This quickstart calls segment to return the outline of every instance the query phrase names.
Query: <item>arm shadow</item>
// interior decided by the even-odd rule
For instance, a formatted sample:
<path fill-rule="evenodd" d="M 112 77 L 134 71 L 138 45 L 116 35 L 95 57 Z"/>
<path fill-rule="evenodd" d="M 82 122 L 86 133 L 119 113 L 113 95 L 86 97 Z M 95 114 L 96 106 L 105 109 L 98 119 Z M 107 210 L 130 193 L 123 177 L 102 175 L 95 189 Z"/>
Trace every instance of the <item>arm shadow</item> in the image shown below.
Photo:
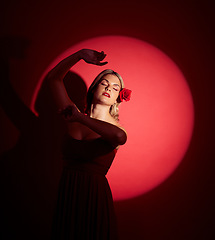
<path fill-rule="evenodd" d="M 0 44 L 6 44 L 2 48 L 0 59 L 1 82 L 0 101 L 2 108 L 6 114 L 19 131 L 19 137 L 15 146 L 11 149 L 2 153 L 0 157 L 0 178 L 1 196 L 0 204 L 1 208 L 0 225 L 0 239 L 16 239 L 20 236 L 23 239 L 49 239 L 53 212 L 55 204 L 57 189 L 62 167 L 61 158 L 61 140 L 65 132 L 64 120 L 57 114 L 52 96 L 46 83 L 45 79 L 38 94 L 35 107 L 39 114 L 38 117 L 24 104 L 10 83 L 10 58 L 25 58 L 24 52 L 29 45 L 29 41 L 23 38 L 9 37 L 0 40 Z M 83 111 L 86 92 L 86 86 L 82 78 L 73 72 L 68 72 L 64 80 L 69 95 L 82 112 Z M 15 80 L 19 82 L 19 77 Z"/>

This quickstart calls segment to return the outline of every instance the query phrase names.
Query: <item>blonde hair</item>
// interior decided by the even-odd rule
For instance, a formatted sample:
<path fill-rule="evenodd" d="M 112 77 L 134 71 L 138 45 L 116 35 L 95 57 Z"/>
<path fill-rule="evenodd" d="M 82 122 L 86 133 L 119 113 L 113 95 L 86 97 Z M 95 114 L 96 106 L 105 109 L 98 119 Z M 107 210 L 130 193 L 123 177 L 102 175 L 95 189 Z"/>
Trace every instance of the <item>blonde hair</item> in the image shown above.
<path fill-rule="evenodd" d="M 85 112 L 86 114 L 90 114 L 92 101 L 93 101 L 93 97 L 94 91 L 105 75 L 110 74 L 117 76 L 121 84 L 121 89 L 124 88 L 124 83 L 122 77 L 116 72 L 110 69 L 106 69 L 99 74 L 98 75 L 94 80 L 90 86 L 87 93 L 86 103 L 86 107 Z M 118 121 L 119 119 L 119 108 L 118 108 L 120 104 L 119 96 L 116 103 L 115 103 L 110 107 L 110 111 L 109 111 L 111 116 Z"/>

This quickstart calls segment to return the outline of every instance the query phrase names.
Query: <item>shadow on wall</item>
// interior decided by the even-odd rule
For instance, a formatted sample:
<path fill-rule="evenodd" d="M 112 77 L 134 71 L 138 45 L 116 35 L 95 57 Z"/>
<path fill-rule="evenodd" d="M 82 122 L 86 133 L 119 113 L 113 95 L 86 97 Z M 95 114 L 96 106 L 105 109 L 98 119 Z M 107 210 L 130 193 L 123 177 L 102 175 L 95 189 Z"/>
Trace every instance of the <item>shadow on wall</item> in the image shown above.
<path fill-rule="evenodd" d="M 0 204 L 1 208 L 0 223 L 0 239 L 16 239 L 21 236 L 24 239 L 49 239 L 53 213 L 57 196 L 57 188 L 61 170 L 61 157 L 60 152 L 61 144 L 61 140 L 65 132 L 65 129 L 62 118 L 57 114 L 57 110 L 45 79 L 40 89 L 35 106 L 40 117 L 35 116 L 33 112 L 24 104 L 11 86 L 9 77 L 10 73 L 10 59 L 15 58 L 20 59 L 25 57 L 25 51 L 30 43 L 28 40 L 18 37 L 5 37 L 0 40 L 1 45 L 0 68 L 2 81 L 0 91 L 0 103 L 4 111 L 19 131 L 19 139 L 14 147 L 0 156 L 0 178 L 1 196 Z M 84 103 L 87 90 L 86 86 L 82 78 L 73 72 L 68 72 L 64 80 L 69 95 L 82 112 L 84 108 Z M 76 90 L 78 86 L 79 91 Z"/>

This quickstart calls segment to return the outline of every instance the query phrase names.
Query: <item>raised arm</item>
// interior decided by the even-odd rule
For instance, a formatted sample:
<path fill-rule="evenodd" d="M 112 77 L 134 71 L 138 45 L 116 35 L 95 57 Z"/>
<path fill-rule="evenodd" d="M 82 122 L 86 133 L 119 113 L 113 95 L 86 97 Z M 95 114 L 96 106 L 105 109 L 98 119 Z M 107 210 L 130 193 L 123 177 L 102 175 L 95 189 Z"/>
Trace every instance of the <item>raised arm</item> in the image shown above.
<path fill-rule="evenodd" d="M 74 104 L 70 99 L 66 91 L 65 87 L 63 83 L 63 79 L 66 74 L 70 69 L 75 64 L 82 59 L 87 63 L 102 66 L 108 62 L 102 62 L 106 55 L 102 52 L 98 52 L 93 50 L 87 49 L 83 49 L 71 55 L 63 60 L 50 71 L 48 75 L 48 80 L 50 84 L 58 109 L 62 109 L 61 114 L 70 122 L 78 122 L 86 126 L 98 134 L 112 144 L 112 146 L 116 147 L 125 143 L 127 139 L 126 132 L 121 128 L 115 125 L 111 124 L 107 122 L 98 120 L 85 115 L 85 114 L 79 112 L 77 108 Z"/>
<path fill-rule="evenodd" d="M 47 78 L 49 82 L 54 98 L 56 102 L 57 107 L 60 109 L 67 107 L 68 105 L 72 105 L 74 104 L 69 97 L 65 88 L 63 81 L 63 79 L 72 66 L 73 66 L 82 59 L 87 63 L 102 66 L 106 64 L 108 62 L 102 62 L 106 55 L 102 52 L 98 52 L 93 50 L 87 49 L 83 49 L 69 56 L 56 65 L 48 74 Z"/>

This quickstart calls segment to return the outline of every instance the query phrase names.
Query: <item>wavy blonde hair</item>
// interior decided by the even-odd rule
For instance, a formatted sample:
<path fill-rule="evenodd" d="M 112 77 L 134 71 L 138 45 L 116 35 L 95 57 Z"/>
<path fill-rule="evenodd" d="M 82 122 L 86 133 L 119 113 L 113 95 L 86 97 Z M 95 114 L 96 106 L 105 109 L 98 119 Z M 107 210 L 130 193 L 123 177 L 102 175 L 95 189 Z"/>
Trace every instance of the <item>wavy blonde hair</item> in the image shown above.
<path fill-rule="evenodd" d="M 124 83 L 122 77 L 116 72 L 110 69 L 106 69 L 99 74 L 98 75 L 94 80 L 90 86 L 87 93 L 86 102 L 86 106 L 85 113 L 89 115 L 91 110 L 91 103 L 92 105 L 94 91 L 105 75 L 110 74 L 117 76 L 121 84 L 121 88 L 120 90 L 124 88 Z M 120 101 L 118 96 L 117 103 L 115 103 L 110 107 L 110 111 L 109 111 L 111 116 L 118 121 L 119 119 L 119 109 Z"/>

